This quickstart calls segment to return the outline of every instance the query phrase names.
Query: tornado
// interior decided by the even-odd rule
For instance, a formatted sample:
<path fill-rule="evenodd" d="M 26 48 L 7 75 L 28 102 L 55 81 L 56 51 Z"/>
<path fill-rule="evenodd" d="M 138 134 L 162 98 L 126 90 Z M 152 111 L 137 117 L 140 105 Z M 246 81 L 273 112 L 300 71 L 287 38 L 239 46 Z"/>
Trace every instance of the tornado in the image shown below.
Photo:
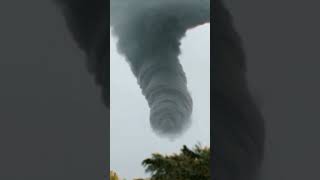
<path fill-rule="evenodd" d="M 187 30 L 202 24 L 210 22 L 210 0 L 110 0 L 110 24 L 113 33 L 118 39 L 118 51 L 125 56 L 138 83 L 147 101 L 150 108 L 150 121 L 152 129 L 160 136 L 164 136 L 175 137 L 182 134 L 191 124 L 191 117 L 193 106 L 192 99 L 187 88 L 187 79 L 179 60 L 180 50 L 180 41 L 184 37 Z"/>

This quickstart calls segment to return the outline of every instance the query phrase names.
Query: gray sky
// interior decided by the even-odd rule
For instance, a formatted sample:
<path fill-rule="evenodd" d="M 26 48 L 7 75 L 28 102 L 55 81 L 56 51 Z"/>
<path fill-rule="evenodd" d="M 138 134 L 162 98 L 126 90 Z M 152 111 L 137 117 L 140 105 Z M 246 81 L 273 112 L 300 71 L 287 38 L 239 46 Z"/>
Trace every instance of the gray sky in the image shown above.
<path fill-rule="evenodd" d="M 144 169 L 141 165 L 142 160 L 149 157 L 153 152 L 168 153 L 178 152 L 183 145 L 193 146 L 199 142 L 203 145 L 210 145 L 210 25 L 205 25 L 189 31 L 182 42 L 182 53 L 180 58 L 188 79 L 188 86 L 193 98 L 194 103 L 193 122 L 189 130 L 181 137 L 173 141 L 156 136 L 152 131 L 149 124 L 149 109 L 146 101 L 142 94 L 134 76 L 124 58 L 116 51 L 116 39 L 110 35 L 111 79 L 110 85 L 111 89 L 111 112 L 110 110 L 111 122 L 110 152 L 111 160 L 110 165 L 111 169 L 117 171 L 121 177 L 130 179 L 140 177 L 145 177 Z"/>

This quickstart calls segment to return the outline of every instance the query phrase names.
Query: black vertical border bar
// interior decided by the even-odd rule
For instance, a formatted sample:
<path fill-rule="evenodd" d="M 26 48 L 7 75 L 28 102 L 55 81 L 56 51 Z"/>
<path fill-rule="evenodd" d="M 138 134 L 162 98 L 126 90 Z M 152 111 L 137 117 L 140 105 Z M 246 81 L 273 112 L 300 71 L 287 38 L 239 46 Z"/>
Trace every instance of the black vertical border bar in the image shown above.
<path fill-rule="evenodd" d="M 215 161 L 213 147 L 214 147 L 213 140 L 213 129 L 214 123 L 212 115 L 212 108 L 211 104 L 212 96 L 211 98 L 212 82 L 212 76 L 213 62 L 212 53 L 214 53 L 213 49 L 212 40 L 212 35 L 213 33 L 212 28 L 214 28 L 214 19 L 212 10 L 214 5 L 214 1 L 217 1 L 215 0 L 211 0 L 210 3 L 210 115 L 209 113 L 210 119 L 210 156 L 210 170 L 211 175 L 210 176 L 212 180 L 214 177 L 213 175 L 215 174 L 214 169 L 215 171 Z"/>
<path fill-rule="evenodd" d="M 214 115 L 211 120 L 211 132 L 212 176 L 214 180 L 258 180 L 259 172 L 264 153 L 264 142 L 265 138 L 264 119 L 249 90 L 246 74 L 247 73 L 246 60 L 246 56 L 243 47 L 242 40 L 234 25 L 232 14 L 226 6 L 225 0 L 213 0 L 211 6 L 211 18 L 213 18 L 213 31 L 211 35 L 213 39 L 213 46 L 211 46 L 211 78 L 211 96 L 213 100 L 211 103 L 211 111 Z"/>
<path fill-rule="evenodd" d="M 108 47 L 108 50 L 105 50 L 108 52 L 106 56 L 107 57 L 109 57 L 109 59 L 106 59 L 106 61 L 109 61 L 109 62 L 104 64 L 109 65 L 109 68 L 105 68 L 109 71 L 106 73 L 110 76 L 109 77 L 108 81 L 109 80 L 107 88 L 109 93 L 110 94 L 106 94 L 109 96 L 107 104 L 108 102 L 109 103 L 109 107 L 107 111 L 107 126 L 108 132 L 105 134 L 109 137 L 107 138 L 108 140 L 107 144 L 108 146 L 108 150 L 109 152 L 107 152 L 107 165 L 106 180 L 109 180 L 110 176 L 110 142 L 111 135 L 110 124 L 111 119 L 110 116 L 110 98 L 111 100 L 110 93 L 110 79 L 111 77 L 110 72 L 111 64 L 110 66 L 110 35 L 107 35 L 109 44 L 108 42 L 107 45 L 108 45 L 106 48 Z M 111 12 L 110 7 L 110 1 L 108 0 L 109 2 L 109 3 L 106 3 L 109 7 L 106 8 L 109 10 L 108 15 L 109 17 L 107 18 L 106 18 L 108 22 L 105 22 L 109 24 L 109 28 L 107 28 L 108 30 L 108 34 L 110 34 L 110 14 Z M 106 15 L 107 17 L 107 14 Z"/>
<path fill-rule="evenodd" d="M 110 63 L 110 29 L 110 13 L 111 13 L 110 9 L 110 1 L 108 0 L 109 1 L 109 3 L 106 3 L 109 7 L 106 8 L 109 12 L 106 12 L 106 16 L 108 15 L 109 17 L 107 18 L 106 18 L 108 22 L 105 22 L 109 24 L 108 33 L 108 41 L 109 43 L 106 43 L 108 50 L 105 51 L 108 52 L 105 57 L 109 57 L 109 59 L 106 59 L 106 61 L 109 61 L 105 64 L 109 66 L 108 68 L 106 68 L 109 72 L 106 73 L 110 76 L 109 77 L 108 81 L 109 80 L 107 88 L 109 93 L 109 94 L 106 95 L 110 97 L 108 99 L 109 101 L 109 106 L 107 112 L 107 128 L 108 132 L 106 132 L 106 134 L 108 137 L 108 150 L 109 152 L 107 152 L 107 163 L 106 161 L 107 167 L 107 172 L 106 174 L 107 178 L 105 179 L 109 180 L 110 179 L 110 137 L 111 139 L 110 131 L 111 133 L 110 126 L 110 119 L 111 121 L 110 114 L 110 98 L 111 100 L 110 93 L 110 77 L 111 79 L 110 72 L 110 68 L 111 68 Z M 103 0 L 106 1 L 108 1 L 107 0 Z"/>

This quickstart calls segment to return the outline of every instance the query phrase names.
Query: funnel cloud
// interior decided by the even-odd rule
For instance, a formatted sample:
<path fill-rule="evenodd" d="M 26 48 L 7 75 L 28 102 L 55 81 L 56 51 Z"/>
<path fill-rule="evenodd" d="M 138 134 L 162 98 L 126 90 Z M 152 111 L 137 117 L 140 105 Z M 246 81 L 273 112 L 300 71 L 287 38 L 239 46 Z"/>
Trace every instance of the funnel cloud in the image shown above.
<path fill-rule="evenodd" d="M 187 88 L 187 80 L 184 72 L 179 60 L 180 50 L 180 41 L 184 37 L 187 30 L 202 24 L 210 22 L 210 0 L 110 0 L 111 22 L 111 26 L 114 34 L 118 39 L 118 51 L 125 56 L 137 81 L 141 88 L 142 92 L 146 99 L 150 108 L 150 121 L 152 129 L 159 135 L 173 137 L 180 135 L 191 124 L 192 105 L 192 99 Z"/>

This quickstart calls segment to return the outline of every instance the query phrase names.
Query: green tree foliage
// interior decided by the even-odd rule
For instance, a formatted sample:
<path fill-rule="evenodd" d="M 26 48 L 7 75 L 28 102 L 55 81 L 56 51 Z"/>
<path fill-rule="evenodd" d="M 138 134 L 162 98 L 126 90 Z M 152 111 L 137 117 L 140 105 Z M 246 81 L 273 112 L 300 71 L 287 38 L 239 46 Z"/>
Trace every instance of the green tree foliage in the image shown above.
<path fill-rule="evenodd" d="M 110 180 L 120 180 L 120 179 L 116 172 L 112 171 L 110 171 Z"/>
<path fill-rule="evenodd" d="M 181 150 L 180 154 L 174 154 L 170 156 L 165 155 L 165 156 L 157 153 L 153 154 L 152 157 L 147 159 L 142 162 L 143 166 L 146 168 L 146 172 L 151 173 L 151 180 L 168 180 L 172 179 L 177 180 L 210 180 L 210 148 L 205 147 L 203 148 L 199 144 L 191 151 L 187 146 L 183 146 Z"/>

